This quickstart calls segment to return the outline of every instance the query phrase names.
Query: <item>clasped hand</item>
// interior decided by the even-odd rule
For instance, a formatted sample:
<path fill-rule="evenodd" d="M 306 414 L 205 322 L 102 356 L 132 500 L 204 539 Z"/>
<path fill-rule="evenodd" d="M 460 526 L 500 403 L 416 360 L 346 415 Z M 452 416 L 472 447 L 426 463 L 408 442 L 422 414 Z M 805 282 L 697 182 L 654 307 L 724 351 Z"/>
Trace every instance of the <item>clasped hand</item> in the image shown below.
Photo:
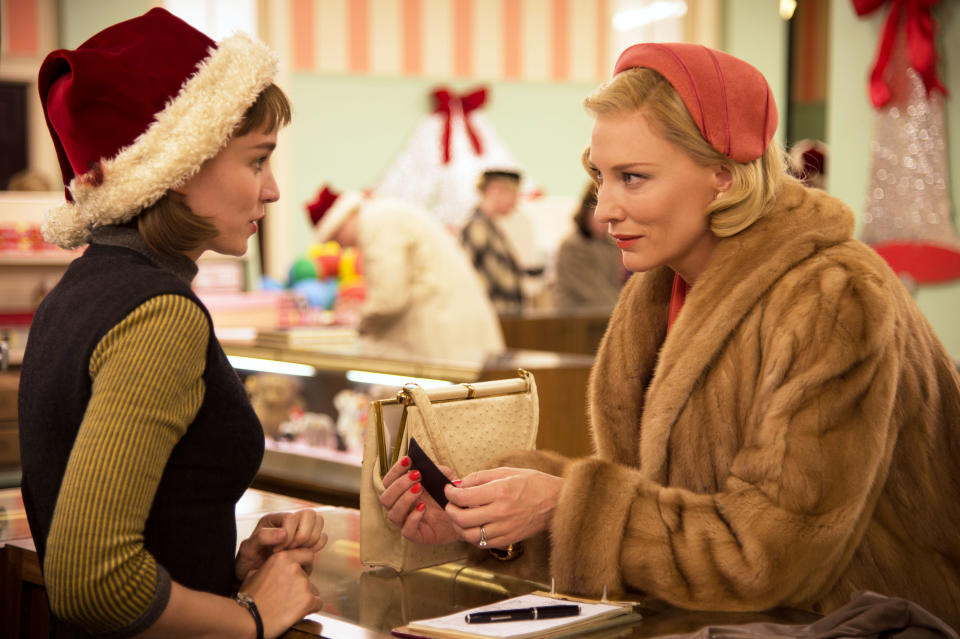
<path fill-rule="evenodd" d="M 385 489 L 380 498 L 389 520 L 400 528 L 404 537 L 420 544 L 441 544 L 461 539 L 473 544 L 480 543 L 482 526 L 489 546 L 502 548 L 548 528 L 563 485 L 564 479 L 535 470 L 505 467 L 475 472 L 444 488 L 449 504 L 443 509 L 421 488 L 419 471 L 410 471 L 410 460 L 405 456 L 388 471 L 383 481 Z M 440 468 L 452 480 L 453 475 L 449 468 Z"/>
<path fill-rule="evenodd" d="M 277 636 L 308 613 L 318 611 L 323 606 L 316 588 L 309 580 L 317 555 L 327 542 L 327 535 L 323 532 L 324 522 L 322 517 L 312 510 L 306 509 L 290 513 L 270 513 L 261 518 L 250 537 L 241 542 L 235 562 L 235 576 L 242 584 L 241 589 L 253 596 L 262 617 L 266 637 Z"/>

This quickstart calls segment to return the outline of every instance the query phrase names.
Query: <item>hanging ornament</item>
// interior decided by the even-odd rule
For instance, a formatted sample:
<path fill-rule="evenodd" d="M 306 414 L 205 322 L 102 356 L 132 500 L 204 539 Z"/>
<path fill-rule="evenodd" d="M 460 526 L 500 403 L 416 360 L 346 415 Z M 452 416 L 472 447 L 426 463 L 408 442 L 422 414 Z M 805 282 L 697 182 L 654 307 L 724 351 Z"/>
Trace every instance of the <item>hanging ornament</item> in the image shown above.
<path fill-rule="evenodd" d="M 457 230 L 474 210 L 477 200 L 476 182 L 482 171 L 492 167 L 517 170 L 525 173 L 504 141 L 483 113 L 489 93 L 483 86 L 459 95 L 447 87 L 436 87 L 430 94 L 433 110 L 421 118 L 404 147 L 387 170 L 374 192 L 379 196 L 395 197 L 419 205 L 432 212 L 449 228 Z M 538 192 L 536 185 L 525 175 L 521 185 L 521 196 L 531 197 Z"/>
<path fill-rule="evenodd" d="M 960 278 L 960 242 L 952 222 L 948 184 L 944 98 L 948 91 L 936 77 L 936 52 L 933 46 L 934 25 L 930 10 L 940 0 L 893 0 L 890 14 L 881 35 L 878 58 L 870 77 L 870 97 L 877 110 L 871 153 L 871 168 L 862 239 L 873 247 L 909 285 L 941 283 Z M 885 4 L 885 0 L 852 0 L 857 12 L 863 15 Z"/>

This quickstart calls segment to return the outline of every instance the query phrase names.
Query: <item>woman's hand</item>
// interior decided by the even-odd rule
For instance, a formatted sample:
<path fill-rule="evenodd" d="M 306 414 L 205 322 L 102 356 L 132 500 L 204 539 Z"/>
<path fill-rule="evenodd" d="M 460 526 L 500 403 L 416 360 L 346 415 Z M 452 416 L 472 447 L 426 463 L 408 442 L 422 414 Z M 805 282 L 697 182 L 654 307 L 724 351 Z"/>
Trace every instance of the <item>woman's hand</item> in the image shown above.
<path fill-rule="evenodd" d="M 464 478 L 458 487 L 445 487 L 445 493 L 450 501 L 446 510 L 458 533 L 465 540 L 476 545 L 481 541 L 481 526 L 489 547 L 503 547 L 527 538 L 548 528 L 564 482 L 562 478 L 531 469 L 498 468 L 473 473 Z"/>
<path fill-rule="evenodd" d="M 422 488 L 419 471 L 410 471 L 410 458 L 405 456 L 387 472 L 383 480 L 385 488 L 379 499 L 386 511 L 388 519 L 401 529 L 401 534 L 406 538 L 418 544 L 439 544 L 457 541 L 459 537 L 456 529 L 447 514 Z M 450 478 L 452 473 L 448 467 L 440 467 L 441 471 Z"/>
<path fill-rule="evenodd" d="M 280 550 L 272 553 L 259 569 L 253 570 L 244 581 L 240 589 L 253 597 L 264 626 L 264 636 L 268 638 L 277 637 L 308 614 L 321 610 L 323 603 L 315 586 L 310 583 L 307 572 L 302 566 L 312 564 L 317 551 L 307 548 L 299 548 L 290 550 Z"/>
<path fill-rule="evenodd" d="M 238 581 L 244 581 L 251 572 L 261 567 L 272 554 L 284 550 L 302 549 L 311 551 L 312 555 L 302 567 L 308 576 L 312 572 L 315 556 L 326 544 L 327 536 L 323 531 L 324 522 L 322 517 L 313 510 L 305 509 L 294 512 L 267 514 L 260 519 L 251 536 L 241 543 L 235 561 L 235 575 Z"/>

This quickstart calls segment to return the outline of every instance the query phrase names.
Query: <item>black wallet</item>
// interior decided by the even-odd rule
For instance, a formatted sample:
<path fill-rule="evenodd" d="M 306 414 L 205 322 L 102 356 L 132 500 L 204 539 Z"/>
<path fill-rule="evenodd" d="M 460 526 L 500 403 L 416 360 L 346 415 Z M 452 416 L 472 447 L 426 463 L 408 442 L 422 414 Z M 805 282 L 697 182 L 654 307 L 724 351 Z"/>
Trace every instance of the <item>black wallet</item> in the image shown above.
<path fill-rule="evenodd" d="M 446 507 L 448 500 L 444 493 L 445 484 L 453 484 L 442 472 L 435 463 L 420 446 L 413 436 L 409 441 L 408 454 L 412 463 L 412 468 L 421 471 L 421 483 L 428 493 L 442 508 Z"/>

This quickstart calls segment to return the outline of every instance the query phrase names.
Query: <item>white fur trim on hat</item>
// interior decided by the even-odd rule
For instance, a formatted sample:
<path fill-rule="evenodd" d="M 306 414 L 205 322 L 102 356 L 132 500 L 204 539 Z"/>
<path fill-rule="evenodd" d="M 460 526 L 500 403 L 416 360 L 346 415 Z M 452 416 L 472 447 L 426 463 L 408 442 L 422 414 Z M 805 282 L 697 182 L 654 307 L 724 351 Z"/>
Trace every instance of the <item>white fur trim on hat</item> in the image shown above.
<path fill-rule="evenodd" d="M 363 201 L 365 197 L 361 191 L 344 191 L 337 198 L 333 204 L 316 225 L 313 238 L 315 243 L 323 243 L 329 241 L 349 216 Z"/>
<path fill-rule="evenodd" d="M 44 239 L 63 248 L 75 248 L 87 242 L 92 228 L 124 223 L 163 197 L 169 189 L 179 187 L 198 172 L 204 162 L 217 154 L 228 141 L 246 111 L 271 82 L 277 71 L 277 58 L 266 45 L 242 33 L 237 33 L 220 42 L 198 66 L 196 71 L 182 86 L 176 97 L 170 101 L 149 126 L 132 144 L 122 149 L 114 157 L 100 161 L 103 179 L 99 185 L 92 184 L 81 175 L 74 177 L 69 186 L 73 200 L 48 211 L 43 226 Z"/>

